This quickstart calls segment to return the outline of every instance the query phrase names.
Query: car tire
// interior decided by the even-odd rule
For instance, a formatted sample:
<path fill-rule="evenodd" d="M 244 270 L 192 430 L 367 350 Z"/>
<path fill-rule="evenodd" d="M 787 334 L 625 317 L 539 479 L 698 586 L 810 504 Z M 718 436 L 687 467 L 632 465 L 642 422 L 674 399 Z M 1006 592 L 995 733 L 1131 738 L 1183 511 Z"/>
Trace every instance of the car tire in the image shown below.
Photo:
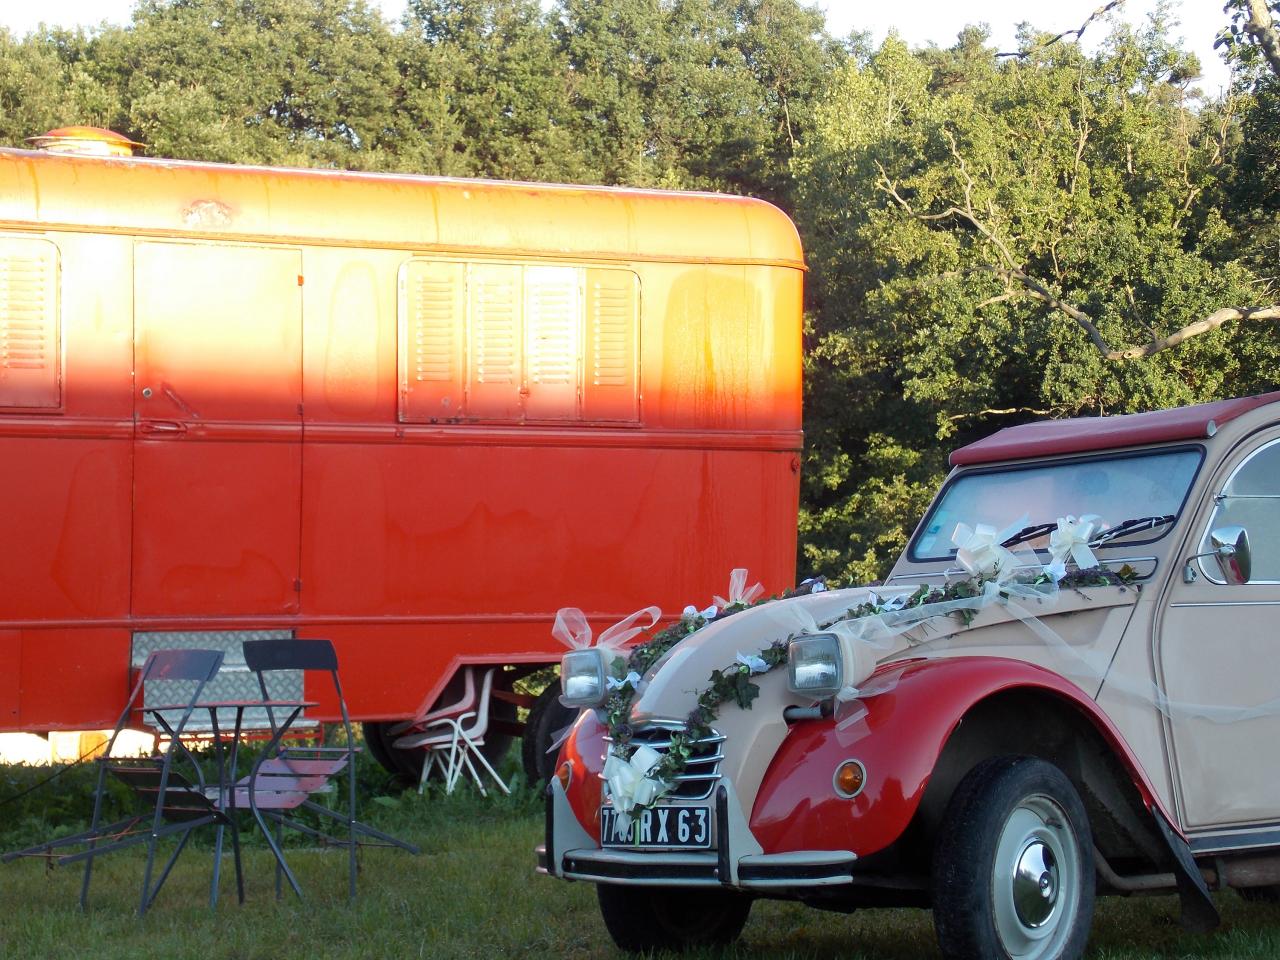
<path fill-rule="evenodd" d="M 1011 756 L 987 759 L 965 775 L 948 804 L 935 845 L 932 885 L 935 928 L 942 953 L 948 960 L 1002 958 L 1025 960 L 1074 960 L 1083 954 L 1091 926 L 1096 884 L 1091 832 L 1084 806 L 1070 780 L 1054 765 L 1034 757 Z"/>
<path fill-rule="evenodd" d="M 556 736 L 564 729 L 572 724 L 578 715 L 578 710 L 564 706 L 559 701 L 560 685 L 557 678 L 538 696 L 528 715 L 522 740 L 522 762 L 527 781 L 532 785 L 549 780 L 556 770 L 557 753 L 550 750 Z"/>
<path fill-rule="evenodd" d="M 728 945 L 738 938 L 749 915 L 752 899 L 748 896 L 724 890 L 670 887 L 627 886 L 598 883 L 597 891 L 602 917 L 613 940 L 618 947 L 629 952 L 651 952 L 657 950 L 683 951 L 695 947 Z"/>

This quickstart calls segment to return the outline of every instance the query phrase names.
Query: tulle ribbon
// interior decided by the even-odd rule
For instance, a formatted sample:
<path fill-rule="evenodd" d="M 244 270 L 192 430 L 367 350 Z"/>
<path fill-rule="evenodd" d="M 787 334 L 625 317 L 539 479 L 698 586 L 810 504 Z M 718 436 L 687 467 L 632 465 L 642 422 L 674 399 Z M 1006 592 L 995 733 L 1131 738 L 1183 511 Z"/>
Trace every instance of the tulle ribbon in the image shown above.
<path fill-rule="evenodd" d="M 748 573 L 747 568 L 735 568 L 731 571 L 728 597 L 713 596 L 714 603 L 720 610 L 735 604 L 747 606 L 764 593 L 764 587 L 758 582 L 747 589 L 746 584 Z"/>
<path fill-rule="evenodd" d="M 605 652 L 607 671 L 618 658 L 626 659 L 627 653 L 624 646 L 628 641 L 656 624 L 661 617 L 661 609 L 656 606 L 649 606 L 634 612 L 603 631 L 593 644 L 593 633 L 586 615 L 577 607 L 566 607 L 558 610 L 551 632 L 553 636 L 571 650 L 589 649 L 593 646 Z M 610 675 L 606 676 L 607 690 L 618 689 L 630 683 L 633 689 L 638 689 L 641 678 L 635 671 L 631 671 L 621 679 Z M 555 754 L 573 730 L 574 722 L 553 733 L 547 754 Z"/>
<path fill-rule="evenodd" d="M 613 655 L 610 660 L 625 655 L 623 648 L 628 641 L 656 624 L 661 616 L 661 609 L 656 606 L 649 606 L 636 611 L 603 631 L 594 643 L 595 647 Z M 550 633 L 572 651 L 593 647 L 593 633 L 586 616 L 579 608 L 567 607 L 558 611 Z"/>

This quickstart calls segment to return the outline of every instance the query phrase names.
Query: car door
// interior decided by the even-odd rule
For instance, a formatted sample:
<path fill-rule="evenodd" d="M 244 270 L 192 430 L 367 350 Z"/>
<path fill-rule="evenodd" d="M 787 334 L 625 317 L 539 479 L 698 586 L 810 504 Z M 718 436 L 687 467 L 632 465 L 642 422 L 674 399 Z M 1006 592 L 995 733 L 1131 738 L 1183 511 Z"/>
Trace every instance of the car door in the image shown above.
<path fill-rule="evenodd" d="M 1236 525 L 1246 527 L 1252 546 L 1252 577 L 1246 584 L 1227 584 L 1214 557 L 1178 558 L 1164 612 L 1157 622 L 1156 661 L 1169 699 L 1165 720 L 1180 816 L 1188 831 L 1258 827 L 1250 842 L 1266 838 L 1276 824 L 1272 842 L 1280 842 L 1280 796 L 1275 775 L 1280 765 L 1280 428 L 1273 426 L 1248 437 L 1225 459 L 1211 483 L 1212 494 L 1200 507 L 1187 554 L 1212 552 L 1211 531 Z M 1228 842 L 1208 840 L 1206 849 Z"/>

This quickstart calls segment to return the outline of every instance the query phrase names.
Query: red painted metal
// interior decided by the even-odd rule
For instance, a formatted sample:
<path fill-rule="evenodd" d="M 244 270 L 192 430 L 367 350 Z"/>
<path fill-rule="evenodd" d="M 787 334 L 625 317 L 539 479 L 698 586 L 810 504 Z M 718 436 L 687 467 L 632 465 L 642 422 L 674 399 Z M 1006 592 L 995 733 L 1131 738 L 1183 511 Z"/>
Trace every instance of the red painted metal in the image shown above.
<path fill-rule="evenodd" d="M 844 708 L 866 713 L 837 732 L 836 726 L 848 717 L 843 713 L 828 721 L 806 721 L 794 725 L 775 757 L 758 794 L 750 821 L 753 832 L 768 854 L 802 850 L 849 849 L 863 858 L 891 845 L 909 825 L 921 801 L 938 757 L 967 710 L 994 693 L 1026 688 L 1060 698 L 1088 717 L 1123 763 L 1146 804 L 1159 806 L 1145 772 L 1112 723 L 1083 692 L 1059 675 L 1025 662 L 988 657 L 907 661 L 882 668 L 871 682 L 896 683 L 890 690 Z M 860 759 L 867 771 L 866 786 L 854 799 L 837 796 L 831 781 L 838 765 L 846 759 Z"/>
<path fill-rule="evenodd" d="M 1040 421 L 1007 428 L 955 451 L 950 456 L 951 466 L 959 466 L 1085 452 L 1173 441 L 1202 439 L 1213 435 L 1217 427 L 1257 407 L 1280 400 L 1280 391 L 1266 394 L 1130 415 Z"/>
<path fill-rule="evenodd" d="M 607 728 L 597 720 L 594 711 L 584 711 L 580 716 L 569 739 L 564 743 L 559 758 L 559 763 L 570 762 L 573 766 L 573 772 L 567 795 L 571 809 L 584 830 L 598 843 L 600 836 L 600 809 L 603 791 L 603 782 L 600 776 L 603 770 L 603 760 L 607 744 L 604 740 Z"/>

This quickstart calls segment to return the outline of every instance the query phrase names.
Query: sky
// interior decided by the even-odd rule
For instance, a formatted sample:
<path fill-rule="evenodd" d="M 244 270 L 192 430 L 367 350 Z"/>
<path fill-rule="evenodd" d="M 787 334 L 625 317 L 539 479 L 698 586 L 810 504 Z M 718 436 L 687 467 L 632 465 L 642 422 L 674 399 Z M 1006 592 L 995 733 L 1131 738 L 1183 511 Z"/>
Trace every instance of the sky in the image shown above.
<path fill-rule="evenodd" d="M 993 41 L 1001 50 L 1012 49 L 1017 22 L 1029 19 L 1037 28 L 1054 33 L 1077 28 L 1104 0 L 1054 0 L 1053 4 L 1023 0 L 981 0 L 966 4 L 951 0 L 916 0 L 894 3 L 883 0 L 819 0 L 818 5 L 826 11 L 829 31 L 840 37 L 855 29 L 869 30 L 878 42 L 891 29 L 896 29 L 909 44 L 949 46 L 964 25 L 985 22 L 991 29 Z M 135 0 L 0 0 L 0 24 L 22 36 L 42 22 L 58 26 L 93 25 L 103 20 L 123 25 L 129 21 Z M 1203 86 L 1211 95 L 1227 85 L 1228 72 L 1212 48 L 1213 37 L 1226 23 L 1222 0 L 1172 0 L 1172 11 L 1181 24 L 1177 32 L 1186 39 L 1184 46 L 1198 54 L 1204 71 Z M 1126 0 L 1121 11 L 1132 22 L 1142 22 L 1158 0 Z M 373 0 L 390 19 L 397 20 L 405 8 L 405 0 Z M 1090 27 L 1094 37 L 1101 33 L 1096 26 Z M 1086 46 L 1091 32 L 1085 32 Z"/>

